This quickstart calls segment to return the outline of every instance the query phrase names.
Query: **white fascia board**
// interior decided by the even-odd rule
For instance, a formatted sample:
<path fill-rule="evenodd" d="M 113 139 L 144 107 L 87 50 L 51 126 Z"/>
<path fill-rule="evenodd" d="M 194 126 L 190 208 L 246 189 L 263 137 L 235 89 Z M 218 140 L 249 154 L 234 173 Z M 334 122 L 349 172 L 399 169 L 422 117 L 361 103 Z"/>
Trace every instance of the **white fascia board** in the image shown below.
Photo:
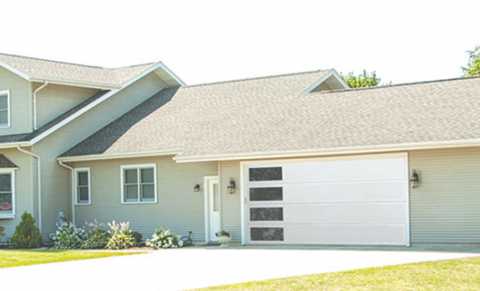
<path fill-rule="evenodd" d="M 82 108 L 75 113 L 68 117 L 62 121 L 56 124 L 44 132 L 32 139 L 30 142 L 34 144 L 40 141 L 52 133 L 88 111 L 92 108 L 103 102 L 144 77 L 150 73 L 158 69 L 163 69 L 166 67 L 160 62 L 154 64 L 148 68 L 138 75 L 123 84 L 121 88 L 115 89 L 111 91 L 106 93 L 101 97 Z"/>
<path fill-rule="evenodd" d="M 181 157 L 177 156 L 174 158 L 177 163 L 183 163 L 196 162 L 240 160 L 261 159 L 298 157 L 315 156 L 325 156 L 342 155 L 357 154 L 372 153 L 391 152 L 413 150 L 445 149 L 452 148 L 458 148 L 475 147 L 480 146 L 480 139 L 471 139 L 469 140 L 447 141 L 397 144 L 389 145 L 381 145 L 354 147 L 344 147 L 308 150 L 290 151 L 255 152 L 251 153 L 242 153 L 215 155 L 195 156 L 187 156 Z"/>
<path fill-rule="evenodd" d="M 177 150 L 167 150 L 165 151 L 161 151 L 139 152 L 126 153 L 112 154 L 100 154 L 90 155 L 76 156 L 60 157 L 56 159 L 62 162 L 76 162 L 83 161 L 106 160 L 112 159 L 135 158 L 143 157 L 162 156 L 173 156 L 179 153 Z"/>
<path fill-rule="evenodd" d="M 30 76 L 10 66 L 9 65 L 4 63 L 5 62 L 0 62 L 0 67 L 2 67 L 7 70 L 20 77 L 28 81 L 32 81 L 31 80 Z"/>
<path fill-rule="evenodd" d="M 31 143 L 27 141 L 25 142 L 14 142 L 0 143 L 0 149 L 15 148 L 19 146 L 22 147 L 27 147 L 31 146 Z"/>
<path fill-rule="evenodd" d="M 187 84 L 181 79 L 171 70 L 162 62 L 158 62 L 158 68 L 164 71 L 169 75 L 181 86 L 186 86 Z"/>
<path fill-rule="evenodd" d="M 42 83 L 47 82 L 50 84 L 61 85 L 78 87 L 87 88 L 91 88 L 103 90 L 107 90 L 118 89 L 122 87 L 120 86 L 106 85 L 102 85 L 91 83 L 84 82 L 68 81 L 59 80 L 47 79 L 30 79 L 31 82 L 37 82 Z"/>
<path fill-rule="evenodd" d="M 307 94 L 311 92 L 320 85 L 331 77 L 333 76 L 338 82 L 342 85 L 343 89 L 349 89 L 349 88 L 348 84 L 344 81 L 340 74 L 334 69 L 330 69 L 327 73 L 318 80 L 304 90 L 304 93 Z"/>

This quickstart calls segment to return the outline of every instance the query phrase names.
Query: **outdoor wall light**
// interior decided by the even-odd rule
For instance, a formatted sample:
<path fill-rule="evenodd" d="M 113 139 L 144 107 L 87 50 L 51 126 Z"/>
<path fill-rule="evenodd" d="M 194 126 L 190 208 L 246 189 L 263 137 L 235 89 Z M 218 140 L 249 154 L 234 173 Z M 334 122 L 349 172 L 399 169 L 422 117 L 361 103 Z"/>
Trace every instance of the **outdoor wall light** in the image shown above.
<path fill-rule="evenodd" d="M 228 190 L 230 194 L 234 194 L 236 190 L 236 184 L 234 180 L 232 179 L 231 178 L 227 187 Z"/>
<path fill-rule="evenodd" d="M 193 189 L 194 192 L 200 192 L 201 187 L 200 184 L 196 184 Z"/>
<path fill-rule="evenodd" d="M 411 173 L 410 181 L 412 188 L 416 188 L 420 186 L 420 175 L 418 171 L 414 169 L 413 169 Z"/>

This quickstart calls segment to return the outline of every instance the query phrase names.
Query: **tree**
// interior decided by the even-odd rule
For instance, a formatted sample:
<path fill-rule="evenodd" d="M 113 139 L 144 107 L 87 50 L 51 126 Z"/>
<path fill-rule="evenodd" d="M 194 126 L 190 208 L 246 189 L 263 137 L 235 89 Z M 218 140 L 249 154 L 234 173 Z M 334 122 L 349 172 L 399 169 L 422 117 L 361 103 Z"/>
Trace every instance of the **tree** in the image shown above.
<path fill-rule="evenodd" d="M 17 226 L 14 234 L 11 239 L 12 244 L 16 248 L 36 248 L 41 246 L 42 242 L 42 237 L 39 230 L 35 224 L 35 220 L 31 214 L 25 212 L 21 217 L 21 222 Z"/>
<path fill-rule="evenodd" d="M 472 50 L 467 52 L 469 56 L 469 60 L 467 66 L 462 68 L 466 77 L 480 76 L 480 46 L 477 46 L 476 48 Z"/>
<path fill-rule="evenodd" d="M 356 75 L 352 72 L 347 75 L 343 76 L 344 79 L 349 86 L 351 88 L 355 88 L 372 87 L 377 86 L 380 82 L 381 79 L 377 77 L 376 72 L 374 71 L 370 73 L 368 73 L 365 69 L 361 74 L 357 75 Z"/>

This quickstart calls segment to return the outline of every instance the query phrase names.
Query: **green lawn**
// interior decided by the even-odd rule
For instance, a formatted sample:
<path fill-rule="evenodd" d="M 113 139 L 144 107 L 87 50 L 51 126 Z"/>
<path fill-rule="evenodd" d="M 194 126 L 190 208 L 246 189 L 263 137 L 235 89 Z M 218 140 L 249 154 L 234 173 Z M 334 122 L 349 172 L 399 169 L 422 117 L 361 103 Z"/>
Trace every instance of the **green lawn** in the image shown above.
<path fill-rule="evenodd" d="M 347 290 L 440 290 L 480 290 L 480 257 L 478 258 L 473 258 L 411 264 L 387 267 L 363 269 L 352 271 L 332 273 L 313 275 L 246 283 L 209 288 L 205 290 L 260 290 L 264 291 L 271 290 Z"/>
<path fill-rule="evenodd" d="M 107 257 L 128 255 L 138 253 L 126 252 L 100 251 L 60 250 L 0 250 L 0 268 L 12 267 L 47 263 L 77 260 L 89 259 Z"/>

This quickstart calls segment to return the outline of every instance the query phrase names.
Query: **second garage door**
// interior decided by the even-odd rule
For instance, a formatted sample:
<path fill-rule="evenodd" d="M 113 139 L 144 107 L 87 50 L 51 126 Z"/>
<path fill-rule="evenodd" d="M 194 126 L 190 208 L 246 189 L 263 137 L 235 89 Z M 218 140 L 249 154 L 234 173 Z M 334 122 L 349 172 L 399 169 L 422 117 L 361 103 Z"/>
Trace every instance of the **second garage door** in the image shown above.
<path fill-rule="evenodd" d="M 409 245 L 408 195 L 409 191 L 407 154 L 389 154 L 340 158 L 255 162 L 243 163 L 244 203 L 244 242 L 249 243 L 329 244 L 337 245 Z"/>

